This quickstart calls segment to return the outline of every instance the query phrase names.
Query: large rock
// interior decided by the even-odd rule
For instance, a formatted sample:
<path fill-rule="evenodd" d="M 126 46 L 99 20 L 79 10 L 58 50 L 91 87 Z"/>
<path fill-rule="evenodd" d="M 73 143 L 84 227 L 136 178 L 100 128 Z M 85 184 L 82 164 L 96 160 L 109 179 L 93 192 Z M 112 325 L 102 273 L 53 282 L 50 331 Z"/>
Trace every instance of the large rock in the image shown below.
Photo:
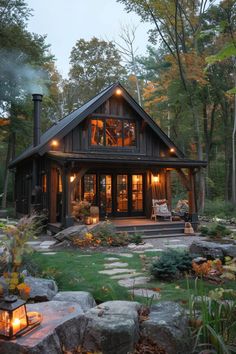
<path fill-rule="evenodd" d="M 141 306 L 138 302 L 121 301 L 108 301 L 92 309 L 85 314 L 85 329 L 83 343 L 83 349 L 90 351 L 100 351 L 104 354 L 123 354 L 132 353 L 135 344 L 138 340 L 139 336 L 138 310 Z"/>
<path fill-rule="evenodd" d="M 57 301 L 52 301 L 44 303 L 32 304 L 27 305 L 27 311 L 34 311 L 41 312 L 43 316 L 43 319 L 40 325 L 31 332 L 24 336 L 18 338 L 13 341 L 8 341 L 0 340 L 0 353 L 5 354 L 63 354 L 66 350 L 71 351 L 76 348 L 81 344 L 83 332 L 82 322 L 83 313 L 82 309 L 76 303 Z"/>
<path fill-rule="evenodd" d="M 53 236 L 59 241 L 63 241 L 66 240 L 73 241 L 73 239 L 79 237 L 83 237 L 88 231 L 88 229 L 86 225 L 75 225 L 62 230 Z"/>
<path fill-rule="evenodd" d="M 151 311 L 149 317 L 146 321 L 142 322 L 140 327 L 142 336 L 147 337 L 151 339 L 156 343 L 165 349 L 168 354 L 189 354 L 191 351 L 191 345 L 190 334 L 188 330 L 188 318 L 184 315 L 182 307 L 176 303 L 172 302 L 162 302 L 162 303 L 155 305 L 151 307 Z"/>
<path fill-rule="evenodd" d="M 198 240 L 200 241 L 195 241 L 191 244 L 190 248 L 190 252 L 193 253 L 198 254 L 202 256 L 214 259 L 219 258 L 223 260 L 225 256 L 236 257 L 236 245 L 232 243 L 233 244 L 223 244 L 214 242 L 206 241 Z"/>
<path fill-rule="evenodd" d="M 24 278 L 24 282 L 29 285 L 31 290 L 30 291 L 29 300 L 31 300 L 35 302 L 40 302 L 52 300 L 53 297 L 57 294 L 58 290 L 58 288 L 54 280 L 49 279 L 37 278 L 29 276 Z"/>
<path fill-rule="evenodd" d="M 53 297 L 53 301 L 67 301 L 77 303 L 82 309 L 85 312 L 92 308 L 96 306 L 96 303 L 93 297 L 89 292 L 81 291 L 64 291 L 62 292 L 58 292 L 54 298 Z"/>

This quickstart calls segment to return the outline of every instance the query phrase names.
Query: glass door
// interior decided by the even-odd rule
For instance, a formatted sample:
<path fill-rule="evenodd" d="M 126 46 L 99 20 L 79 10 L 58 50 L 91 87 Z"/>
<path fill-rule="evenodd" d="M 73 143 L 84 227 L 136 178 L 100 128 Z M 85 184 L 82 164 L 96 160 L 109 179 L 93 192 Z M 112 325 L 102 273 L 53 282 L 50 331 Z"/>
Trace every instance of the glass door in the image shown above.
<path fill-rule="evenodd" d="M 105 175 L 100 175 L 99 182 L 99 202 L 100 214 L 103 215 L 108 215 L 112 213 L 112 177 L 111 175 L 107 175 L 103 174 Z"/>
<path fill-rule="evenodd" d="M 128 214 L 129 205 L 128 200 L 128 175 L 124 174 L 122 174 L 116 176 L 116 212 L 120 214 Z"/>
<path fill-rule="evenodd" d="M 143 175 L 139 174 L 136 175 L 132 175 L 132 182 L 131 180 L 132 189 L 131 194 L 132 192 L 132 205 L 131 214 L 143 213 Z"/>

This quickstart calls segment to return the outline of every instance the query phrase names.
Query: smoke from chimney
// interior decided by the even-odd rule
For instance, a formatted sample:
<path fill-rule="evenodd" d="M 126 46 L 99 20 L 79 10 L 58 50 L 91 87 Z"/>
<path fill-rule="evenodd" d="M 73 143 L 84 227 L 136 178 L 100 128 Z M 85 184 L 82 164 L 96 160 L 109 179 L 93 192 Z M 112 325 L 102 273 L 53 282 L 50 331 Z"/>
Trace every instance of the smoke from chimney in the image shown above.
<path fill-rule="evenodd" d="M 34 106 L 33 121 L 34 119 L 33 137 L 33 146 L 35 147 L 40 144 L 41 130 L 41 104 L 43 96 L 42 94 L 32 94 L 33 98 Z"/>

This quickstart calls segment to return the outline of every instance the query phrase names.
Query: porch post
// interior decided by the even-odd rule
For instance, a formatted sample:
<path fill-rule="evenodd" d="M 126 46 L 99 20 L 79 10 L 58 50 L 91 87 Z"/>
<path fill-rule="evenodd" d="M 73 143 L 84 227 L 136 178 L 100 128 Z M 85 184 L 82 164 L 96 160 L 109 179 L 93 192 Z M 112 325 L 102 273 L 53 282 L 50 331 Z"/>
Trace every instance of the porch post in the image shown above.
<path fill-rule="evenodd" d="M 171 184 L 171 172 L 170 170 L 166 170 L 166 193 L 168 204 L 169 210 L 172 210 L 172 201 Z"/>
<path fill-rule="evenodd" d="M 73 225 L 74 224 L 74 220 L 72 216 L 71 215 L 71 209 L 70 205 L 71 201 L 70 188 L 70 171 L 69 167 L 64 165 L 63 170 L 62 182 L 63 186 L 62 201 L 62 223 L 64 227 L 69 227 Z"/>
<path fill-rule="evenodd" d="M 193 224 L 198 222 L 198 217 L 196 208 L 196 204 L 195 187 L 194 174 L 194 170 L 190 168 L 189 171 L 189 193 L 188 191 L 189 199 L 189 213 L 191 220 L 191 221 Z"/>

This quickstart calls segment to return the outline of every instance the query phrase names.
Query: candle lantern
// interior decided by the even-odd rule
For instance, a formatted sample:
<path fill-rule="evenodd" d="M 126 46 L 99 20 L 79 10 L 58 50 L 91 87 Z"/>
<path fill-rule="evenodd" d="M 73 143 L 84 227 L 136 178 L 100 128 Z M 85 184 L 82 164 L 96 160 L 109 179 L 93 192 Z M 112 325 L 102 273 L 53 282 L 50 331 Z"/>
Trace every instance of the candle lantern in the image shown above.
<path fill-rule="evenodd" d="M 29 324 L 27 315 L 26 310 L 25 301 L 22 300 L 13 295 L 4 298 L 4 300 L 0 304 L 0 335 L 10 339 L 22 333 L 22 331 L 26 332 L 25 331 Z"/>

